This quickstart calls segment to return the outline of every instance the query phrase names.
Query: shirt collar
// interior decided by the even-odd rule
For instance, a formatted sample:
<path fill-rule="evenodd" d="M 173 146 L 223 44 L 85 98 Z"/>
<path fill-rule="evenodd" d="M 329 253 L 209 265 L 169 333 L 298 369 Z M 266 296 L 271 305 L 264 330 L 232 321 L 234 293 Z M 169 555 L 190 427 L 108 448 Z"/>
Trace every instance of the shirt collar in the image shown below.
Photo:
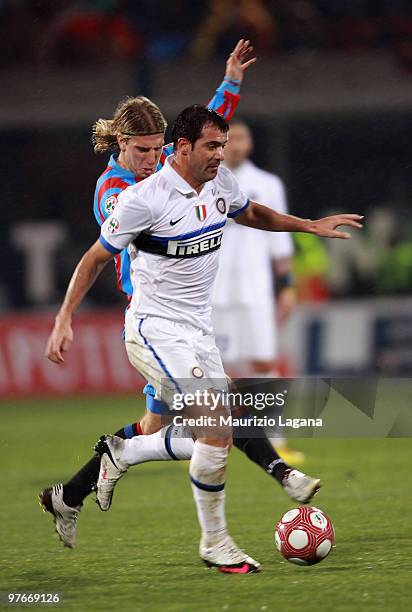
<path fill-rule="evenodd" d="M 180 176 L 172 166 L 173 154 L 166 158 L 162 171 L 177 191 L 183 195 L 187 196 L 192 194 L 198 196 L 196 190 L 186 181 Z M 213 190 L 214 185 L 212 180 L 205 183 L 201 192 Z"/>
<path fill-rule="evenodd" d="M 118 162 L 118 154 L 112 154 L 110 158 L 109 163 L 108 165 L 112 168 L 115 169 L 118 174 L 127 177 L 135 179 L 135 176 L 133 172 L 122 167 Z"/>

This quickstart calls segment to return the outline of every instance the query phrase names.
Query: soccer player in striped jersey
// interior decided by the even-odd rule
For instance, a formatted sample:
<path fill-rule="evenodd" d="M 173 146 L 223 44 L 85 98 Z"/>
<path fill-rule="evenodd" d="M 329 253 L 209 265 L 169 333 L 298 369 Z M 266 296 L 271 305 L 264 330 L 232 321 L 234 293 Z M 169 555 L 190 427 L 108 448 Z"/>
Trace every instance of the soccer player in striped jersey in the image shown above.
<path fill-rule="evenodd" d="M 115 150 L 106 169 L 97 181 L 94 202 L 94 214 L 100 226 L 113 211 L 117 202 L 117 196 L 127 187 L 146 178 L 162 167 L 167 156 L 173 152 L 173 145 L 163 145 L 166 123 L 158 107 L 145 97 L 129 98 L 120 104 L 111 120 L 98 119 L 93 130 L 93 139 L 96 153 Z M 167 428 L 167 435 L 161 429 L 161 414 L 165 406 L 151 395 L 153 390 L 149 387 L 147 391 L 147 401 L 149 409 L 141 421 L 123 427 L 115 434 L 126 439 L 141 434 L 146 434 L 135 441 L 136 462 L 152 460 L 190 459 L 193 448 L 193 440 L 180 428 Z M 40 500 L 44 509 L 52 513 L 55 519 L 57 532 L 65 545 L 71 547 L 75 546 L 76 530 L 76 521 L 84 499 L 93 489 L 97 481 L 100 465 L 100 457 L 95 456 L 66 484 L 47 488 L 40 493 Z M 267 439 L 261 437 L 263 432 L 250 429 L 248 438 L 244 433 L 236 436 L 234 442 L 237 447 L 278 481 L 296 501 L 307 501 L 316 490 L 320 481 L 316 479 L 310 479 L 287 466 L 273 450 Z M 209 104 L 209 108 L 215 109 L 227 119 L 231 118 L 239 99 L 239 88 L 245 71 L 255 59 L 246 59 L 251 50 L 249 41 L 240 40 L 228 60 L 224 80 Z M 130 260 L 127 250 L 123 250 L 115 259 L 118 288 L 127 295 L 131 297 Z M 107 497 L 100 505 L 101 509 L 108 510 L 111 502 L 112 489 Z"/>
<path fill-rule="evenodd" d="M 166 159 L 173 151 L 173 144 L 163 145 L 163 139 L 166 123 L 151 101 L 141 96 L 134 98 L 129 98 L 120 103 L 112 120 L 98 120 L 93 128 L 94 151 L 98 153 L 120 149 L 111 155 L 108 165 L 97 181 L 94 197 L 94 215 L 100 226 L 116 207 L 118 195 L 127 187 L 146 178 L 163 167 Z M 226 76 L 208 106 L 229 120 L 238 104 L 239 97 L 240 81 Z M 132 287 L 130 279 L 130 258 L 126 249 L 115 259 L 118 289 L 128 296 L 132 295 Z M 119 137 L 114 132 L 121 132 Z M 139 132 L 145 135 L 140 137 Z"/>

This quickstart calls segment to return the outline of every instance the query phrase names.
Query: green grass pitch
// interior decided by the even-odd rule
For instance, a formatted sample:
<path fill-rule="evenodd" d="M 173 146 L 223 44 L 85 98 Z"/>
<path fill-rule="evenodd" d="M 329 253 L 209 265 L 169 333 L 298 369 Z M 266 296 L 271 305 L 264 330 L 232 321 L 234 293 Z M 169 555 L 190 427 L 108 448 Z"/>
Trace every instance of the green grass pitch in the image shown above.
<path fill-rule="evenodd" d="M 64 601 L 54 609 L 86 611 L 235 611 L 244 612 L 305 610 L 309 611 L 410 610 L 412 585 L 411 554 L 412 532 L 410 519 L 412 502 L 410 473 L 412 444 L 410 439 L 328 440 L 301 440 L 296 443 L 308 455 L 304 470 L 321 477 L 324 484 L 314 503 L 330 515 L 336 528 L 336 545 L 329 558 L 314 567 L 298 567 L 282 560 L 274 546 L 273 529 L 278 518 L 293 505 L 277 484 L 236 450 L 232 451 L 228 470 L 227 515 L 231 532 L 237 542 L 264 566 L 261 575 L 227 576 L 205 568 L 198 559 L 198 528 L 187 473 L 187 462 L 153 463 L 131 469 L 119 485 L 110 513 L 101 513 L 90 495 L 79 518 L 77 547 L 73 550 L 64 549 L 54 535 L 51 516 L 42 513 L 36 496 L 43 486 L 66 480 L 91 455 L 90 449 L 99 434 L 112 431 L 133 420 L 143 409 L 132 397 L 81 398 L 66 400 L 10 401 L 0 403 L 1 443 L 0 592 L 61 592 Z"/>

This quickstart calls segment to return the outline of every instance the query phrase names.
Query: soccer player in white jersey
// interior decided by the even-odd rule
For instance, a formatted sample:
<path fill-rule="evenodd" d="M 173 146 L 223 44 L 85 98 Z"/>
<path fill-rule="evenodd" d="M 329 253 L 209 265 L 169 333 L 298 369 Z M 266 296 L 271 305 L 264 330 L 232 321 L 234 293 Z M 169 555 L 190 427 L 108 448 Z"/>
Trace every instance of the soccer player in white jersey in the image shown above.
<path fill-rule="evenodd" d="M 213 323 L 218 346 L 225 363 L 245 361 L 249 366 L 248 373 L 252 376 L 276 376 L 276 335 L 275 318 L 276 314 L 283 320 L 288 316 L 293 305 L 293 290 L 289 291 L 293 246 L 290 234 L 281 232 L 275 234 L 254 230 L 231 221 L 227 225 L 220 255 L 219 268 L 213 294 Z M 240 120 L 233 119 L 230 125 L 228 145 L 225 150 L 224 164 L 234 174 L 243 192 L 253 201 L 264 201 L 265 205 L 280 213 L 288 213 L 284 186 L 280 178 L 257 167 L 249 158 L 253 148 L 252 134 L 248 126 Z M 273 267 L 277 278 L 277 296 L 280 300 L 278 312 L 273 297 Z"/>
<path fill-rule="evenodd" d="M 93 129 L 93 140 L 95 152 L 114 151 L 108 165 L 97 181 L 94 202 L 94 214 L 100 226 L 113 211 L 119 193 L 128 186 L 146 178 L 153 171 L 162 167 L 166 159 L 173 151 L 173 143 L 162 147 L 166 123 L 158 107 L 149 100 L 140 97 L 127 99 L 118 106 L 111 120 L 98 119 Z M 72 548 L 76 545 L 77 521 L 85 499 L 100 482 L 95 500 L 102 511 L 110 510 L 115 485 L 125 472 L 117 469 L 110 459 L 111 437 L 103 436 L 96 446 L 97 454 L 92 457 L 66 482 L 47 487 L 40 492 L 39 499 L 42 508 L 53 516 L 56 531 L 64 546 Z M 150 385 L 146 385 L 147 411 L 143 419 L 120 428 L 113 436 L 127 439 L 127 465 L 134 465 L 149 461 L 173 461 L 191 458 L 194 444 L 189 428 L 171 424 L 161 428 L 166 414 L 170 419 L 168 406 L 154 397 L 155 389 Z M 248 428 L 240 427 L 233 430 L 233 445 L 267 473 L 269 477 L 278 482 L 291 499 L 299 503 L 307 503 L 320 486 L 320 480 L 301 473 L 283 461 L 272 447 L 261 426 L 249 424 Z M 245 71 L 255 61 L 253 57 L 248 60 L 252 48 L 247 40 L 241 39 L 235 46 L 226 63 L 225 77 L 208 106 L 229 120 L 235 110 L 239 97 L 239 89 Z M 131 298 L 130 263 L 129 255 L 126 248 L 115 260 L 118 288 Z M 244 408 L 239 408 L 234 416 L 245 418 L 246 412 Z"/>
<path fill-rule="evenodd" d="M 228 222 L 222 246 L 218 274 L 214 288 L 213 305 L 213 324 L 218 347 L 225 365 L 232 363 L 247 363 L 247 376 L 276 378 L 278 374 L 276 366 L 277 350 L 277 327 L 287 319 L 295 304 L 292 269 L 293 242 L 289 233 L 278 232 L 274 234 L 255 230 L 233 222 Z M 249 158 L 254 146 L 251 130 L 246 123 L 238 119 L 233 119 L 230 124 L 228 145 L 225 150 L 225 166 L 230 169 L 249 198 L 256 201 L 265 201 L 266 205 L 281 213 L 288 212 L 284 184 L 279 177 L 257 167 Z M 286 439 L 277 434 L 272 440 L 278 453 L 289 463 L 297 465 L 303 461 L 305 455 L 287 445 Z M 276 278 L 276 301 L 274 297 L 274 274 Z"/>
<path fill-rule="evenodd" d="M 64 362 L 63 351 L 69 349 L 73 338 L 71 323 L 73 315 L 104 266 L 118 253 L 128 246 L 131 257 L 133 297 L 126 315 L 126 347 L 130 361 L 155 388 L 158 396 L 172 407 L 177 394 L 187 399 L 194 387 L 215 392 L 225 390 L 225 377 L 218 349 L 215 345 L 211 322 L 211 295 L 218 264 L 219 250 L 225 224 L 229 215 L 244 225 L 270 231 L 303 231 L 326 237 L 349 238 L 349 234 L 335 229 L 341 225 L 361 227 L 359 214 L 336 215 L 315 221 L 280 214 L 262 205 L 250 201 L 242 192 L 230 171 L 220 166 L 224 156 L 228 125 L 220 115 L 201 106 L 195 105 L 184 110 L 176 120 L 173 130 L 175 152 L 158 173 L 122 192 L 115 210 L 102 226 L 100 239 L 84 254 L 73 275 L 47 345 L 46 354 L 55 364 Z M 196 439 L 189 470 L 201 531 L 200 555 L 207 565 L 214 566 L 227 573 L 246 573 L 259 571 L 260 565 L 235 545 L 227 530 L 224 508 L 224 493 L 227 458 L 231 443 L 230 428 L 218 422 L 215 427 L 206 428 L 195 426 L 192 430 Z M 113 444 L 113 459 L 122 467 L 122 441 L 119 437 L 117 449 Z M 195 408 L 205 411 L 206 406 L 199 401 Z"/>

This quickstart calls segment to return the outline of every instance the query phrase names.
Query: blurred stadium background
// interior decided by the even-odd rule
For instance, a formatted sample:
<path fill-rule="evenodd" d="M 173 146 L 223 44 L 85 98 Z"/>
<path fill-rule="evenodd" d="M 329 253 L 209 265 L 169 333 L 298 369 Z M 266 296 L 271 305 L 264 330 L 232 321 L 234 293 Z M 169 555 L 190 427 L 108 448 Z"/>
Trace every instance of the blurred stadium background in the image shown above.
<path fill-rule="evenodd" d="M 142 94 L 152 97 L 170 120 L 187 104 L 208 101 L 221 78 L 227 53 L 239 37 L 250 37 L 260 60 L 246 76 L 238 114 L 252 126 L 256 141 L 255 162 L 285 180 L 291 213 L 313 218 L 336 210 L 366 214 L 365 230 L 348 242 L 328 242 L 298 235 L 294 265 L 299 289 L 299 306 L 281 333 L 281 367 L 284 374 L 363 375 L 409 375 L 412 371 L 412 192 L 411 169 L 412 129 L 412 3 L 406 0 L 174 0 L 93 0 L 78 2 L 59 0 L 1 0 L 0 5 L 0 66 L 1 76 L 0 123 L 3 238 L 0 244 L 0 396 L 136 390 L 136 375 L 128 365 L 120 340 L 123 304 L 115 287 L 113 271 L 108 268 L 89 296 L 77 320 L 77 338 L 66 368 L 55 368 L 42 355 L 53 317 L 76 261 L 98 234 L 92 211 L 94 184 L 105 165 L 105 158 L 93 155 L 89 129 L 97 117 L 109 117 L 122 96 Z"/>

